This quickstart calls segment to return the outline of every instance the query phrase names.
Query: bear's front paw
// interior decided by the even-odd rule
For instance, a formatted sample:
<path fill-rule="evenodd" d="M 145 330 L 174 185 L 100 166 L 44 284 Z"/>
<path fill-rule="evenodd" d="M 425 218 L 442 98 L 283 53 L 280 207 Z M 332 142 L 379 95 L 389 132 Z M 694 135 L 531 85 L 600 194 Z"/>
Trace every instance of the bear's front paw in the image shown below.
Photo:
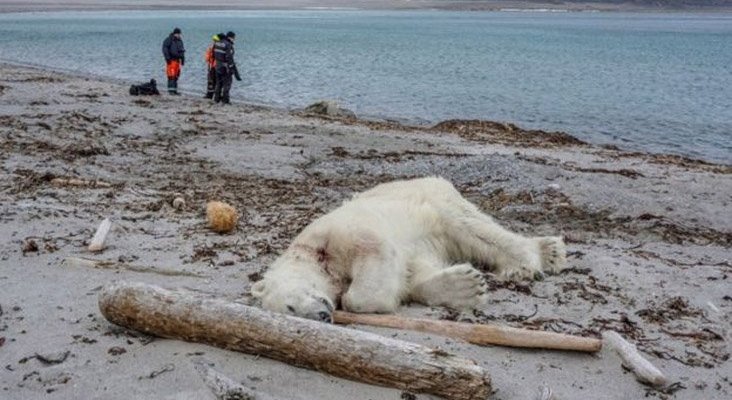
<path fill-rule="evenodd" d="M 397 299 L 390 299 L 385 296 L 381 296 L 377 293 L 369 293 L 365 295 L 355 290 L 349 290 L 342 296 L 341 301 L 342 308 L 347 311 L 355 313 L 391 313 L 395 312 L 399 304 Z"/>
<path fill-rule="evenodd" d="M 416 300 L 428 305 L 440 305 L 459 310 L 475 308 L 486 300 L 486 287 L 482 273 L 475 269 L 469 264 L 460 264 L 441 270 L 427 280 L 416 285 L 412 297 Z"/>
<path fill-rule="evenodd" d="M 522 280 L 527 279 L 540 280 L 544 277 L 538 243 L 532 240 L 528 240 L 525 246 L 500 254 L 496 264 L 496 275 L 500 278 L 506 280 Z"/>

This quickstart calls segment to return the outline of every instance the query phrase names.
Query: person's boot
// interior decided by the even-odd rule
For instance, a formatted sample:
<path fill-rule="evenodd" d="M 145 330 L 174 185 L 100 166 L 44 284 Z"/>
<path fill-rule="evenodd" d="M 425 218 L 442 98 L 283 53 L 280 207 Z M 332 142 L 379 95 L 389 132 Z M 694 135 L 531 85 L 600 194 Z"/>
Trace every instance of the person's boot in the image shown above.
<path fill-rule="evenodd" d="M 177 90 L 177 80 L 169 79 L 168 84 L 168 91 L 170 95 L 178 96 L 179 94 Z"/>

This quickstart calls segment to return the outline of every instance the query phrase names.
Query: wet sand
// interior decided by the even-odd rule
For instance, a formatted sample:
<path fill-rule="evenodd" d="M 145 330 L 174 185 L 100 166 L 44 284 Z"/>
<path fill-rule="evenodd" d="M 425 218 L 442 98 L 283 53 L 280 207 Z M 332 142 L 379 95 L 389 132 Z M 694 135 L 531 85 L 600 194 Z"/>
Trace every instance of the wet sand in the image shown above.
<path fill-rule="evenodd" d="M 404 126 L 387 122 L 337 119 L 241 104 L 221 109 L 195 97 L 130 97 L 124 85 L 16 66 L 0 65 L 0 231 L 5 240 L 0 243 L 0 395 L 3 399 L 53 398 L 158 399 L 214 399 L 193 368 L 192 360 L 204 358 L 234 380 L 281 399 L 396 399 L 410 397 L 397 390 L 356 383 L 262 358 L 179 341 L 157 339 L 108 324 L 99 313 L 96 298 L 102 284 L 119 279 L 193 288 L 249 301 L 248 288 L 301 228 L 356 192 L 392 179 L 440 175 L 452 180 L 462 193 L 509 228 L 531 235 L 562 234 L 567 238 L 570 270 L 538 282 L 499 282 L 487 275 L 491 289 L 489 301 L 471 320 L 591 336 L 612 328 L 638 345 L 643 354 L 666 373 L 673 384 L 662 390 L 647 388 L 621 367 L 619 359 L 608 350 L 595 355 L 475 346 L 433 335 L 373 328 L 363 329 L 441 349 L 475 360 L 492 374 L 496 399 L 534 398 L 544 383 L 561 399 L 673 398 L 682 399 L 728 399 L 732 394 L 730 347 L 732 213 L 730 209 L 732 167 L 677 157 L 628 152 L 584 143 L 565 134 L 523 130 L 515 125 L 480 121 L 447 121 L 432 128 Z M 204 204 L 212 198 L 229 202 L 242 212 L 239 228 L 230 235 L 213 234 L 204 225 Z M 99 223 L 108 216 L 114 223 L 106 251 L 94 255 L 85 250 Z M 412 306 L 400 310 L 402 315 L 455 319 L 455 313 L 439 308 Z M 69 256 L 111 261 L 111 269 L 64 263 Z M 175 196 L 184 196 L 187 205 L 179 212 L 170 205 Z M 124 266 L 149 268 L 138 273 Z"/>

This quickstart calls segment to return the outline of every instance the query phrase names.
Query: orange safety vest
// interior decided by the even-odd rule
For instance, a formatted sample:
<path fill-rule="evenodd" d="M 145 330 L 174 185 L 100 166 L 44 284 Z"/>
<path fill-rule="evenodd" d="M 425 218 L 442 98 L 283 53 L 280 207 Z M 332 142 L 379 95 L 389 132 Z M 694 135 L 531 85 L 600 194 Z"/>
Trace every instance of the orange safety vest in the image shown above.
<path fill-rule="evenodd" d="M 204 56 L 204 59 L 208 65 L 209 69 L 215 68 L 216 61 L 215 60 L 213 49 L 213 45 L 212 45 L 207 48 L 207 49 Z"/>

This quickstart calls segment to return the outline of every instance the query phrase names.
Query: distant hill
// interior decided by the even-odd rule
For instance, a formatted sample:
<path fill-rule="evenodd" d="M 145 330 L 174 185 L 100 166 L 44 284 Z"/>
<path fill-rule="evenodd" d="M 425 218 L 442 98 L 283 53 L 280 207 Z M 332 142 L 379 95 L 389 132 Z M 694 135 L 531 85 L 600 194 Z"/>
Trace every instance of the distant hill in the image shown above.
<path fill-rule="evenodd" d="M 732 0 L 566 0 L 562 1 L 547 1 L 554 4 L 569 3 L 594 3 L 617 4 L 630 4 L 642 6 L 665 8 L 677 8 L 700 7 L 719 7 L 732 6 Z"/>
<path fill-rule="evenodd" d="M 472 4 L 481 8 L 489 7 L 493 4 L 500 5 L 509 4 L 518 8 L 527 8 L 545 5 L 550 5 L 555 7 L 568 6 L 579 6 L 586 5 L 592 8 L 607 8 L 607 5 L 614 9 L 627 7 L 632 8 L 687 9 L 722 8 L 732 8 L 732 0 L 442 0 L 443 4 L 463 5 Z"/>

